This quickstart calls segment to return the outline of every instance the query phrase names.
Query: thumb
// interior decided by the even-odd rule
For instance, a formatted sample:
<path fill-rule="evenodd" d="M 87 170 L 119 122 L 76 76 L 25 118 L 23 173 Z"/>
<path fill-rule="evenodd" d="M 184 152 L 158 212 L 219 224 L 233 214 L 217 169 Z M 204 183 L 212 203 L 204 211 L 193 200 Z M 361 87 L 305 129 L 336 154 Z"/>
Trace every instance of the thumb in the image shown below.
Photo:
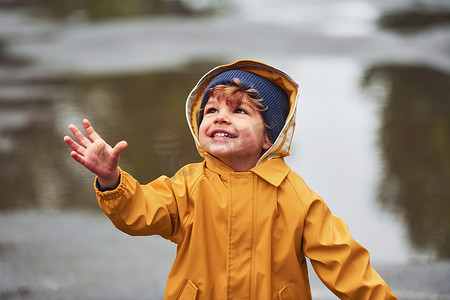
<path fill-rule="evenodd" d="M 120 156 L 121 152 L 127 148 L 128 144 L 126 141 L 120 141 L 114 146 L 113 151 L 113 156 L 117 158 Z"/>

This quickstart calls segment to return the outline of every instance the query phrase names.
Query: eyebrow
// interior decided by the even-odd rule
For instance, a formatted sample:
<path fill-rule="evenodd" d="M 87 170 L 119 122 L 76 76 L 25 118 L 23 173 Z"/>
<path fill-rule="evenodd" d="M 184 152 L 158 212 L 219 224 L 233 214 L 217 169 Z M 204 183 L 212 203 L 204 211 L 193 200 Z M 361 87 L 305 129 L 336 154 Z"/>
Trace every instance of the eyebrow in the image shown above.
<path fill-rule="evenodd" d="M 215 99 L 215 98 L 211 98 L 206 102 L 205 107 L 211 104 L 211 105 L 214 104 L 218 103 L 220 102 Z"/>
<path fill-rule="evenodd" d="M 240 107 L 247 108 L 253 111 L 256 111 L 256 108 L 254 107 L 255 106 L 248 103 L 242 101 L 241 104 L 236 106 L 236 107 Z"/>

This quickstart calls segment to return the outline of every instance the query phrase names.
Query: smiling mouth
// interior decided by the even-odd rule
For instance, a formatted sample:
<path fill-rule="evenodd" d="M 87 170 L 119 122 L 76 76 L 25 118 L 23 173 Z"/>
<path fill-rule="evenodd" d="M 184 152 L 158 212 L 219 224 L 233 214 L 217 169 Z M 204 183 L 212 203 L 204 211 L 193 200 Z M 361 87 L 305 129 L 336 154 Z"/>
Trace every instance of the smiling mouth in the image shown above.
<path fill-rule="evenodd" d="M 217 132 L 213 134 L 212 137 L 222 137 L 233 138 L 235 137 L 227 133 L 221 132 Z"/>

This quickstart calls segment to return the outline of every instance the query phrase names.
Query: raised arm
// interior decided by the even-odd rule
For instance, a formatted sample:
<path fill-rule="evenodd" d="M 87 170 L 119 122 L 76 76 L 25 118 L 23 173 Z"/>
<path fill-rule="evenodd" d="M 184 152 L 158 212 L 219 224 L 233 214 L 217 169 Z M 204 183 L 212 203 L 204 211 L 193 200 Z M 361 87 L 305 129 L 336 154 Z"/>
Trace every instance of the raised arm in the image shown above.
<path fill-rule="evenodd" d="M 75 126 L 73 124 L 69 125 L 69 129 L 74 135 L 78 143 L 69 136 L 64 136 L 64 142 L 72 148 L 71 156 L 84 167 L 98 176 L 98 182 L 100 186 L 105 188 L 115 186 L 119 180 L 119 170 L 118 165 L 121 153 L 128 145 L 126 141 L 121 141 L 113 147 L 106 143 L 94 129 L 88 120 L 86 118 L 82 121 L 87 137 Z"/>

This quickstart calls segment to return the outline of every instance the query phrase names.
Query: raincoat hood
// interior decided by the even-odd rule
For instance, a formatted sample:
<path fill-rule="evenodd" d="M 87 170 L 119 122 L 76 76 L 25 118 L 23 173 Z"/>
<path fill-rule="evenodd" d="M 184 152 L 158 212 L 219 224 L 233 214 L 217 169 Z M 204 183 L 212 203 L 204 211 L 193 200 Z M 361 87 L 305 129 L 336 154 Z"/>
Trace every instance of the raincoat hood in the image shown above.
<path fill-rule="evenodd" d="M 289 101 L 289 113 L 287 117 L 283 128 L 271 147 L 261 156 L 256 165 L 258 165 L 265 161 L 278 157 L 288 156 L 290 153 L 290 148 L 295 127 L 295 121 L 298 92 L 298 84 L 289 76 L 281 70 L 260 62 L 251 60 L 240 60 L 233 63 L 216 67 L 204 75 L 199 81 L 188 96 L 186 103 L 186 113 L 187 121 L 195 142 L 196 147 L 200 155 L 204 158 L 206 151 L 200 146 L 199 139 L 198 123 L 202 99 L 206 91 L 208 84 L 219 74 L 231 70 L 241 70 L 255 73 L 273 82 L 282 88 L 287 93 Z"/>

